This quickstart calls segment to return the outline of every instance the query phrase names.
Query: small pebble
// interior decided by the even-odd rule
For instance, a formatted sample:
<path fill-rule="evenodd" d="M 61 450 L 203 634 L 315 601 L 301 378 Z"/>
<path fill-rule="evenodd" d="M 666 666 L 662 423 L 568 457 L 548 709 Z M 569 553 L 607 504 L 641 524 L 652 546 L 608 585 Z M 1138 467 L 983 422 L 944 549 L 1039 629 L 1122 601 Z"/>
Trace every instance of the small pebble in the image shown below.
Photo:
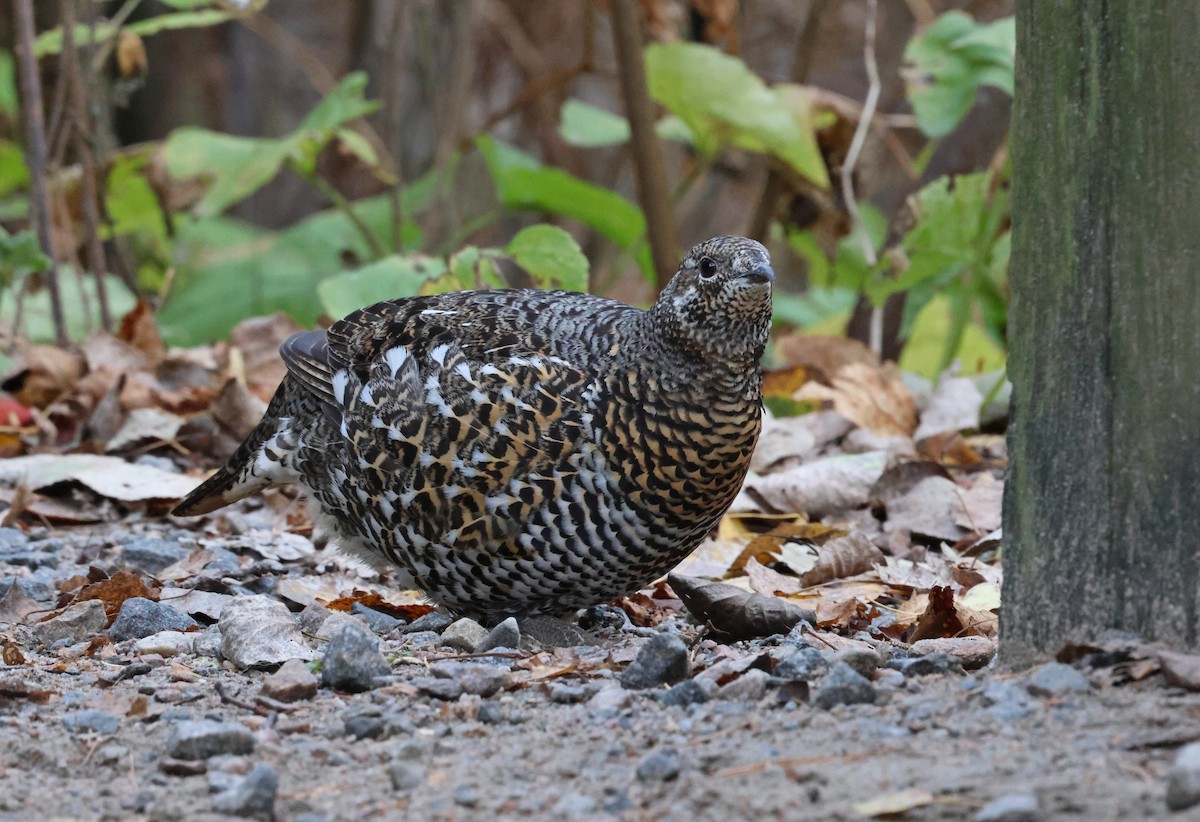
<path fill-rule="evenodd" d="M 1035 696 L 1047 698 L 1059 697 L 1069 693 L 1085 693 L 1091 690 L 1087 677 L 1072 666 L 1057 662 L 1052 662 L 1037 669 L 1026 678 L 1026 689 Z"/>
<path fill-rule="evenodd" d="M 668 781 L 676 779 L 681 771 L 682 767 L 678 752 L 673 749 L 668 748 L 651 753 L 644 757 L 637 767 L 636 774 L 637 779 L 641 781 Z"/>
<path fill-rule="evenodd" d="M 278 775 L 270 765 L 260 763 L 230 788 L 214 797 L 213 808 L 219 812 L 270 819 L 274 817 L 274 808 L 278 787 Z"/>
<path fill-rule="evenodd" d="M 458 784 L 453 791 L 453 796 L 455 804 L 468 808 L 474 808 L 478 806 L 480 799 L 478 792 L 473 786 L 466 784 Z"/>
<path fill-rule="evenodd" d="M 831 660 L 832 664 L 843 663 L 864 677 L 870 679 L 880 664 L 880 657 L 876 652 L 860 648 L 846 648 L 836 653 Z"/>
<path fill-rule="evenodd" d="M 400 792 L 412 791 L 422 786 L 425 781 L 423 770 L 407 762 L 391 762 L 388 768 L 388 773 L 393 789 Z"/>
<path fill-rule="evenodd" d="M 666 634 L 657 634 L 643 644 L 634 660 L 621 675 L 621 682 L 628 689 L 644 689 L 673 684 L 687 678 L 689 674 L 689 663 L 688 648 L 679 637 Z"/>
<path fill-rule="evenodd" d="M 1039 818 L 1039 809 L 1037 797 L 1028 793 L 1013 793 L 1003 795 L 986 804 L 974 817 L 974 822 L 1036 822 Z"/>
<path fill-rule="evenodd" d="M 107 627 L 108 621 L 104 605 L 100 600 L 94 599 L 75 604 L 53 619 L 35 624 L 33 630 L 39 641 L 46 645 L 50 645 L 65 639 L 70 644 L 87 640 L 100 633 Z"/>
<path fill-rule="evenodd" d="M 434 664 L 430 669 L 434 676 L 456 680 L 461 686 L 462 692 L 486 697 L 490 697 L 507 685 L 510 677 L 507 671 L 491 665 L 475 662 L 444 661 Z"/>
<path fill-rule="evenodd" d="M 176 540 L 153 537 L 139 537 L 126 542 L 122 548 L 120 560 L 123 567 L 143 570 L 151 574 L 156 574 L 174 563 L 186 558 L 189 553 L 189 549 Z"/>
<path fill-rule="evenodd" d="M 204 719 L 206 720 L 182 721 L 178 722 L 172 727 L 167 744 L 167 752 L 170 757 L 189 760 L 204 759 L 221 754 L 249 754 L 254 748 L 254 735 L 242 724 Z"/>
<path fill-rule="evenodd" d="M 472 652 L 487 637 L 488 633 L 486 629 L 473 619 L 467 618 L 462 618 L 450 624 L 441 634 L 441 643 L 464 652 Z"/>
<path fill-rule="evenodd" d="M 344 721 L 345 735 L 353 739 L 376 739 L 385 735 L 385 724 L 382 716 L 376 713 L 357 711 L 348 715 Z"/>
<path fill-rule="evenodd" d="M 923 676 L 946 673 L 952 671 L 961 673 L 963 669 L 961 659 L 939 651 L 922 656 L 890 659 L 886 664 L 887 668 L 898 671 L 906 676 Z"/>
<path fill-rule="evenodd" d="M 321 683 L 323 687 L 349 692 L 362 692 L 376 687 L 379 679 L 390 673 L 390 667 L 379 649 L 379 640 L 364 627 L 356 624 L 346 626 L 329 643 L 326 649 L 321 671 Z"/>
<path fill-rule="evenodd" d="M 1020 719 L 1030 714 L 1032 710 L 1029 693 L 1012 680 L 998 680 L 989 683 L 983 690 L 982 699 L 989 713 L 997 719 L 1006 722 Z"/>
<path fill-rule="evenodd" d="M 561 682 L 552 682 L 549 687 L 548 694 L 550 701 L 559 704 L 572 704 L 584 701 L 588 696 L 588 690 L 582 686 L 572 685 Z"/>
<path fill-rule="evenodd" d="M 443 631 L 453 623 L 454 619 L 446 613 L 439 611 L 431 611 L 400 629 L 403 634 L 431 631 L 440 635 Z"/>
<path fill-rule="evenodd" d="M 816 707 L 827 710 L 835 706 L 845 704 L 873 703 L 876 698 L 876 690 L 870 681 L 844 663 L 837 663 L 831 667 L 830 671 L 819 683 L 812 695 L 812 704 Z"/>
<path fill-rule="evenodd" d="M 476 654 L 493 650 L 500 647 L 515 648 L 520 647 L 521 633 L 515 618 L 509 617 L 493 627 L 473 650 Z"/>
<path fill-rule="evenodd" d="M 1180 749 L 1168 775 L 1166 797 L 1168 807 L 1173 811 L 1180 811 L 1200 803 L 1200 743 L 1191 743 Z"/>
<path fill-rule="evenodd" d="M 701 683 L 694 679 L 688 679 L 675 685 L 668 690 L 654 695 L 662 704 L 679 707 L 706 702 L 709 698 L 709 692 Z"/>
<path fill-rule="evenodd" d="M 829 661 L 821 652 L 811 646 L 801 645 L 775 664 L 772 672 L 775 676 L 785 679 L 810 681 L 818 677 L 828 669 Z"/>
<path fill-rule="evenodd" d="M 116 619 L 108 631 L 111 641 L 118 642 L 131 639 L 141 639 L 163 631 L 174 631 L 181 632 L 197 627 L 197 623 L 190 617 L 165 604 L 140 597 L 135 597 L 125 600 Z"/>
<path fill-rule="evenodd" d="M 450 701 L 458 699 L 464 692 L 463 686 L 458 680 L 431 676 L 429 677 L 419 677 L 412 679 L 409 683 L 424 694 L 441 700 Z"/>
<path fill-rule="evenodd" d="M 297 658 L 286 662 L 275 672 L 266 678 L 261 685 L 262 695 L 280 702 L 290 703 L 310 699 L 316 695 L 318 688 L 318 679 L 308 668 L 304 662 Z"/>
<path fill-rule="evenodd" d="M 365 619 L 372 631 L 378 635 L 386 635 L 395 629 L 405 625 L 404 621 L 381 611 L 366 606 L 359 602 L 355 602 L 351 608 L 351 614 Z"/>
<path fill-rule="evenodd" d="M 66 714 L 62 718 L 62 725 L 69 730 L 76 732 L 91 732 L 101 734 L 112 734 L 117 732 L 120 724 L 119 718 L 103 711 L 94 709 L 87 709 Z"/>

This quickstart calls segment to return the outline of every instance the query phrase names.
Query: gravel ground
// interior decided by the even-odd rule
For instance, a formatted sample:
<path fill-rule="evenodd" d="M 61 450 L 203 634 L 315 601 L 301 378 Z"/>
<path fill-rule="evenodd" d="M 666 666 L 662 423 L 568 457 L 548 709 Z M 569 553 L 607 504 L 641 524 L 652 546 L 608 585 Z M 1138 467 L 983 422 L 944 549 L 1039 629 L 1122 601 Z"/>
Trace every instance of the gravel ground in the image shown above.
<path fill-rule="evenodd" d="M 502 625 L 493 631 L 433 614 L 410 626 L 369 608 L 353 615 L 300 604 L 295 591 L 348 572 L 298 536 L 236 550 L 149 519 L 120 527 L 0 533 L 0 635 L 6 664 L 0 672 L 0 818 L 206 819 L 233 816 L 286 819 L 857 819 L 866 816 L 920 820 L 1131 819 L 1200 818 L 1200 807 L 1170 812 L 1200 798 L 1200 751 L 1185 746 L 1200 738 L 1200 694 L 1167 686 L 1154 666 L 1122 654 L 1094 654 L 1074 666 L 1055 663 L 1016 676 L 987 667 L 965 673 L 961 659 L 936 653 L 917 660 L 895 645 L 859 643 L 834 651 L 795 629 L 791 634 L 722 645 L 679 613 L 650 628 L 632 628 L 613 607 L 590 613 L 587 632 L 554 623 Z M 134 596 L 106 616 L 103 596 L 40 623 L 62 588 L 90 570 L 93 581 L 125 569 L 165 579 L 160 603 Z"/>

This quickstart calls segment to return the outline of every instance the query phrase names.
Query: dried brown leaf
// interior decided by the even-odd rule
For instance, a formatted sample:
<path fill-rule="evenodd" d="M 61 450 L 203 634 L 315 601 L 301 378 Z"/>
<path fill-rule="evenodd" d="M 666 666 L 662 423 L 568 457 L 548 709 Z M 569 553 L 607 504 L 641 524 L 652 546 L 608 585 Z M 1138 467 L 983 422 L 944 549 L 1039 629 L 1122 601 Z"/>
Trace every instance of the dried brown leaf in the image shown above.
<path fill-rule="evenodd" d="M 781 336 L 776 341 L 775 348 L 779 361 L 790 367 L 803 367 L 816 374 L 819 378 L 829 381 L 849 365 L 865 365 L 871 368 L 878 368 L 879 358 L 863 343 L 847 337 L 824 336 L 797 333 Z"/>
<path fill-rule="evenodd" d="M 247 388 L 245 384 L 231 377 L 223 386 L 211 406 L 211 412 L 215 421 L 238 439 L 244 439 L 261 420 L 267 409 L 267 404 Z"/>
<path fill-rule="evenodd" d="M 350 612 L 354 604 L 360 604 L 366 607 L 386 613 L 398 619 L 402 619 L 410 622 L 434 610 L 434 606 L 425 604 L 395 604 L 388 602 L 379 592 L 365 591 L 355 589 L 350 595 L 337 598 L 324 605 L 331 610 Z"/>
<path fill-rule="evenodd" d="M 677 574 L 670 574 L 669 581 L 671 587 L 696 619 L 711 626 L 714 632 L 731 639 L 747 639 L 787 632 L 803 619 L 811 622 L 816 619 L 814 612 L 787 601 L 753 592 L 748 592 L 731 585 L 720 583 L 710 583 Z"/>
<path fill-rule="evenodd" d="M 35 612 L 43 610 L 44 606 L 23 594 L 14 581 L 8 586 L 0 600 L 0 623 L 10 623 L 19 624 L 25 622 L 26 617 Z"/>
<path fill-rule="evenodd" d="M 150 302 L 140 297 L 137 303 L 121 320 L 117 333 L 117 338 L 145 354 L 151 363 L 157 363 L 164 357 L 166 349 L 154 317 L 154 312 Z"/>
<path fill-rule="evenodd" d="M 971 467 L 983 463 L 983 457 L 969 445 L 959 431 L 949 431 L 929 436 L 917 442 L 917 451 L 924 458 L 946 467 Z"/>
<path fill-rule="evenodd" d="M 922 639 L 961 636 L 964 632 L 964 627 L 957 615 L 953 590 L 949 587 L 935 586 L 929 591 L 929 604 L 926 610 L 917 621 L 908 640 L 911 644 Z"/>
<path fill-rule="evenodd" d="M 745 563 L 745 572 L 754 591 L 769 596 L 781 595 L 785 596 L 798 593 L 804 587 L 799 579 L 784 575 L 762 564 L 751 555 Z"/>
<path fill-rule="evenodd" d="M 819 549 L 815 566 L 799 578 L 805 587 L 821 584 L 827 581 L 856 575 L 873 569 L 877 564 L 885 562 L 885 558 L 881 550 L 861 533 L 855 532 L 847 536 L 829 541 Z"/>
<path fill-rule="evenodd" d="M 796 400 L 826 400 L 832 402 L 834 409 L 858 425 L 882 436 L 911 436 L 916 427 L 916 405 L 911 393 L 893 369 L 877 368 L 861 363 L 853 363 L 840 369 L 827 386 L 811 381 L 793 395 Z"/>
<path fill-rule="evenodd" d="M 87 600 L 100 600 L 104 605 L 110 626 L 115 619 L 125 601 L 132 598 L 143 598 L 157 601 L 159 597 L 159 585 L 149 584 L 137 573 L 130 571 L 120 571 L 109 578 L 90 583 L 79 590 L 67 607 Z M 52 619 L 60 614 L 65 608 L 46 616 L 42 621 Z"/>

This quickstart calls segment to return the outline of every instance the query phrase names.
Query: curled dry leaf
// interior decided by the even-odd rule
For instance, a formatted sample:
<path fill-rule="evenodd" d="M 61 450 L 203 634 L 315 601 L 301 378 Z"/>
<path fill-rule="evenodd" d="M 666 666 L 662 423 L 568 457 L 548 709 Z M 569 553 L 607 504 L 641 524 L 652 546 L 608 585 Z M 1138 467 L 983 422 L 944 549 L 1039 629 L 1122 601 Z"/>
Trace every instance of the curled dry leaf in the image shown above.
<path fill-rule="evenodd" d="M 929 593 L 929 604 L 926 610 L 918 619 L 908 640 L 910 643 L 929 638 L 960 636 L 964 633 L 964 627 L 957 615 L 953 590 L 947 586 L 934 586 Z"/>
<path fill-rule="evenodd" d="M 245 439 L 263 417 L 267 409 L 267 403 L 251 392 L 245 384 L 235 378 L 230 378 L 225 382 L 211 407 L 211 413 L 216 422 L 238 439 Z"/>
<path fill-rule="evenodd" d="M 930 804 L 934 801 L 933 796 L 927 791 L 915 788 L 910 788 L 902 791 L 879 795 L 869 800 L 854 804 L 853 808 L 856 813 L 864 817 L 881 818 L 900 816 L 911 810 Z"/>
<path fill-rule="evenodd" d="M 30 408 L 45 408 L 61 396 L 70 392 L 83 375 L 85 366 L 83 360 L 75 354 L 52 346 L 33 346 L 20 350 L 19 365 L 4 379 L 3 388 L 11 393 L 20 403 Z"/>
<path fill-rule="evenodd" d="M 100 600 L 104 605 L 110 626 L 116 618 L 124 602 L 132 598 L 143 598 L 155 601 L 159 600 L 159 589 L 157 585 L 148 585 L 139 574 L 129 571 L 121 571 L 109 578 L 90 583 L 82 587 L 65 607 L 89 600 Z M 63 612 L 64 608 L 45 617 L 42 621 L 50 620 Z"/>
<path fill-rule="evenodd" d="M 797 594 L 804 587 L 798 578 L 786 576 L 761 563 L 752 556 L 745 561 L 744 570 L 754 591 L 768 596 Z"/>
<path fill-rule="evenodd" d="M 286 367 L 278 355 L 278 349 L 288 337 L 302 329 L 284 313 L 278 312 L 268 316 L 250 318 L 237 324 L 230 332 L 231 341 L 241 351 L 245 380 L 251 391 L 264 401 L 269 401 L 286 373 Z"/>
<path fill-rule="evenodd" d="M 957 430 L 932 435 L 917 442 L 917 451 L 922 457 L 947 467 L 970 467 L 978 465 L 983 462 L 983 458 Z"/>
<path fill-rule="evenodd" d="M 849 365 L 864 365 L 870 368 L 878 368 L 879 358 L 864 344 L 851 338 L 796 333 L 777 338 L 775 349 L 780 361 L 791 367 L 799 366 L 814 372 L 823 379 L 830 380 Z"/>
<path fill-rule="evenodd" d="M 811 382 L 803 386 L 793 397 L 798 400 L 816 400 L 831 401 L 835 410 L 858 425 L 884 436 L 911 436 L 917 425 L 915 399 L 893 368 L 877 368 L 861 363 L 853 363 L 844 367 L 833 377 L 829 386 Z"/>
<path fill-rule="evenodd" d="M 919 482 L 906 493 L 887 504 L 887 520 L 884 525 L 885 532 L 902 531 L 931 538 L 954 542 L 965 536 L 965 531 L 955 522 L 961 509 L 961 489 L 954 481 L 938 476 L 931 476 Z"/>
<path fill-rule="evenodd" d="M 986 473 L 981 475 L 972 488 L 959 493 L 958 508 L 954 516 L 955 524 L 977 534 L 991 532 L 1001 527 L 1002 519 L 1002 506 L 1004 483 Z"/>
<path fill-rule="evenodd" d="M 185 421 L 181 417 L 158 408 L 149 407 L 133 409 L 121 427 L 108 442 L 106 450 L 110 453 L 149 443 L 169 443 L 174 441 Z"/>
<path fill-rule="evenodd" d="M 180 499 L 200 484 L 200 479 L 162 470 L 149 465 L 129 463 L 117 457 L 85 454 L 58 455 L 38 454 L 0 461 L 0 479 L 9 482 L 25 482 L 34 490 L 69 481 L 79 482 L 102 496 L 125 502 Z"/>
<path fill-rule="evenodd" d="M 734 504 L 735 510 L 744 511 L 750 509 L 803 512 L 814 518 L 862 507 L 867 504 L 870 490 L 883 472 L 886 464 L 886 452 L 876 451 L 860 454 L 829 457 L 780 472 L 766 475 L 748 475 L 742 492 Z"/>
<path fill-rule="evenodd" d="M 153 309 L 149 302 L 143 298 L 139 298 L 137 304 L 122 318 L 116 335 L 118 339 L 129 344 L 147 356 L 151 362 L 156 363 L 163 359 L 166 349 L 154 317 Z"/>
<path fill-rule="evenodd" d="M 914 434 L 914 439 L 919 440 L 939 433 L 978 429 L 983 396 L 972 380 L 945 372 L 939 380 L 921 414 L 921 421 Z"/>
<path fill-rule="evenodd" d="M 840 579 L 866 572 L 885 561 L 882 551 L 861 533 L 855 532 L 846 536 L 829 541 L 819 549 L 816 563 L 813 568 L 799 578 L 804 587 L 817 585 L 830 580 Z"/>
<path fill-rule="evenodd" d="M 747 592 L 735 586 L 722 583 L 710 583 L 677 574 L 670 574 L 668 581 L 683 603 L 696 619 L 709 625 L 716 633 L 733 640 L 753 638 L 788 632 L 800 621 L 814 622 L 816 617 L 814 612 L 787 601 L 753 592 Z"/>
<path fill-rule="evenodd" d="M 394 604 L 389 602 L 378 592 L 355 589 L 348 595 L 340 597 L 325 604 L 330 610 L 350 612 L 355 604 L 360 604 L 364 606 L 390 615 L 398 619 L 412 621 L 434 610 L 432 605 L 415 603 L 411 604 Z"/>

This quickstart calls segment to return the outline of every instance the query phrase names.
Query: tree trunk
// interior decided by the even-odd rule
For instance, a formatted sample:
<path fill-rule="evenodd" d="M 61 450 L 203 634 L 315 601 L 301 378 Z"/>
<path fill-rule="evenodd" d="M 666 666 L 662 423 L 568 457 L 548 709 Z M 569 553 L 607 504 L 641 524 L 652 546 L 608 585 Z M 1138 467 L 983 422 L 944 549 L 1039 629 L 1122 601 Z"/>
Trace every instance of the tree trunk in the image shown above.
<path fill-rule="evenodd" d="M 1017 666 L 1055 652 L 1066 643 L 1093 638 L 1106 628 L 1125 629 L 1185 650 L 1197 648 L 1200 583 L 1200 168 L 1196 155 L 1200 140 L 1200 6 L 1192 0 L 1116 4 L 1107 0 L 1017 0 L 1017 91 L 1013 145 L 1014 181 L 1010 376 L 1014 385 L 1005 506 L 1003 659 Z"/>

